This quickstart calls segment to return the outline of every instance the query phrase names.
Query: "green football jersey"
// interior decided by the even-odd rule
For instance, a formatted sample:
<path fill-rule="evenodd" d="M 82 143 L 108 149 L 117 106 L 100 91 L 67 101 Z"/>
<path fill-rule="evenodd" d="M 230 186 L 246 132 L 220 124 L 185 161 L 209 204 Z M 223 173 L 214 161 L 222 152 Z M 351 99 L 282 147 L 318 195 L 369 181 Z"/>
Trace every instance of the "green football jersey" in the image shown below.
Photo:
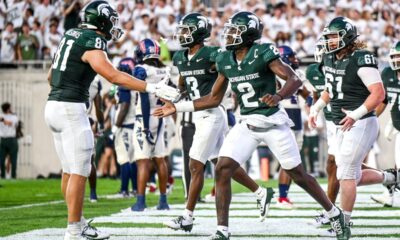
<path fill-rule="evenodd" d="M 323 73 L 321 68 L 321 64 L 317 63 L 312 63 L 314 64 L 309 65 L 306 70 L 306 77 L 307 79 L 317 91 L 318 97 L 320 97 L 322 91 L 325 90 L 325 77 Z M 325 118 L 328 121 L 332 121 L 331 111 L 331 107 L 329 103 L 323 110 Z"/>
<path fill-rule="evenodd" d="M 88 102 L 89 94 L 88 90 L 90 85 L 97 73 L 93 70 L 89 64 L 82 61 L 81 58 L 85 51 L 97 49 L 105 51 L 107 50 L 107 43 L 104 37 L 92 30 L 75 28 L 67 31 L 64 35 L 60 43 L 52 64 L 51 91 L 48 100 L 62 101 L 67 102 Z"/>
<path fill-rule="evenodd" d="M 202 46 L 190 60 L 188 58 L 188 49 L 182 50 L 175 53 L 173 57 L 173 64 L 178 68 L 180 75 L 184 80 L 185 87 L 192 101 L 210 93 L 214 83 L 216 81 L 218 74 L 216 70 L 211 68 L 215 64 L 215 60 L 220 48 L 218 47 L 206 46 Z"/>
<path fill-rule="evenodd" d="M 385 87 L 389 102 L 392 106 L 391 111 L 391 116 L 393 124 L 393 125 L 396 129 L 400 131 L 400 80 L 398 76 L 397 71 L 393 71 L 390 67 L 386 67 L 382 72 L 381 74 L 383 82 Z"/>
<path fill-rule="evenodd" d="M 356 51 L 340 60 L 336 60 L 335 54 L 324 54 L 323 63 L 325 72 L 326 84 L 330 97 L 330 101 L 332 109 L 332 119 L 336 125 L 345 117 L 345 113 L 343 113 L 342 109 L 349 110 L 354 110 L 361 106 L 370 94 L 368 89 L 357 74 L 359 68 L 364 67 L 370 67 L 377 68 L 377 64 L 374 55 L 368 51 L 364 50 L 356 50 Z M 375 112 L 371 112 L 362 117 L 363 118 L 369 117 L 375 115 Z"/>
<path fill-rule="evenodd" d="M 238 63 L 235 58 L 233 51 L 224 51 L 219 54 L 216 60 L 217 71 L 225 76 L 231 84 L 231 88 L 235 92 L 240 108 L 241 115 L 262 114 L 260 115 L 268 116 L 273 114 L 279 110 L 278 106 L 270 107 L 265 104 L 260 102 L 258 99 L 267 94 L 276 94 L 276 78 L 274 73 L 269 69 L 268 64 L 274 60 L 280 57 L 279 51 L 273 44 L 254 44 L 250 49 L 241 63 Z"/>

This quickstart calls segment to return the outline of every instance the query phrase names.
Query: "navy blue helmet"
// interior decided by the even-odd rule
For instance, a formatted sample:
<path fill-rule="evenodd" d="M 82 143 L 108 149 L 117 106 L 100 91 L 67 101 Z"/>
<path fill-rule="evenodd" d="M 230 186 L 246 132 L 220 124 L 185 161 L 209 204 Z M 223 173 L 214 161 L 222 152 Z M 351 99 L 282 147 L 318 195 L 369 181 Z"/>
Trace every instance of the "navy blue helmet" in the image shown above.
<path fill-rule="evenodd" d="M 299 66 L 299 62 L 296 56 L 296 52 L 294 52 L 292 48 L 286 45 L 283 45 L 278 47 L 282 61 L 289 65 L 290 66 L 294 69 L 297 69 Z"/>
<path fill-rule="evenodd" d="M 147 59 L 151 59 L 151 58 L 155 59 L 159 59 L 160 57 L 160 48 L 159 43 L 151 39 L 145 39 L 141 41 L 140 41 L 138 45 L 135 50 L 135 54 L 136 60 L 140 63 Z"/>

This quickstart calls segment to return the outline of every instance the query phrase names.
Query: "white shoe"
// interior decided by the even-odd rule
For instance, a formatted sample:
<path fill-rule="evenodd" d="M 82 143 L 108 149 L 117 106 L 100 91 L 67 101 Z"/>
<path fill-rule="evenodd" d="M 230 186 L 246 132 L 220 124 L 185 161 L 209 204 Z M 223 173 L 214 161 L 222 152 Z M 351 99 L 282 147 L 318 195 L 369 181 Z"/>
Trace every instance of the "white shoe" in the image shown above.
<path fill-rule="evenodd" d="M 82 236 L 87 238 L 84 239 L 98 240 L 109 239 L 110 235 L 107 233 L 103 232 L 92 226 L 89 224 L 94 220 L 90 220 L 89 222 L 84 221 L 83 229 L 82 232 Z"/>
<path fill-rule="evenodd" d="M 276 207 L 282 209 L 293 209 L 295 208 L 293 204 L 289 199 L 290 198 L 283 198 L 279 197 L 277 200 Z"/>
<path fill-rule="evenodd" d="M 272 188 L 264 188 L 265 192 L 264 196 L 261 199 L 257 200 L 257 204 L 260 210 L 260 221 L 263 222 L 267 216 L 268 214 L 271 201 L 274 195 L 274 192 Z"/>
<path fill-rule="evenodd" d="M 377 203 L 381 204 L 386 207 L 392 207 L 393 205 L 393 193 L 391 193 L 387 190 L 386 190 L 380 195 L 373 195 L 372 194 L 371 199 Z"/>
<path fill-rule="evenodd" d="M 324 225 L 330 225 L 330 221 L 328 216 L 324 213 L 322 212 L 314 218 L 314 220 L 313 224 L 318 227 L 320 227 Z"/>
<path fill-rule="evenodd" d="M 182 216 L 178 216 L 177 218 L 174 218 L 165 222 L 163 222 L 163 226 L 164 224 L 165 226 L 175 230 L 182 230 L 186 232 L 190 232 L 192 230 L 194 218 L 190 218 L 190 216 L 187 220 L 186 218 Z"/>
<path fill-rule="evenodd" d="M 66 232 L 64 236 L 64 240 L 87 240 L 89 239 L 81 235 L 77 236 L 73 236 L 68 232 Z"/>

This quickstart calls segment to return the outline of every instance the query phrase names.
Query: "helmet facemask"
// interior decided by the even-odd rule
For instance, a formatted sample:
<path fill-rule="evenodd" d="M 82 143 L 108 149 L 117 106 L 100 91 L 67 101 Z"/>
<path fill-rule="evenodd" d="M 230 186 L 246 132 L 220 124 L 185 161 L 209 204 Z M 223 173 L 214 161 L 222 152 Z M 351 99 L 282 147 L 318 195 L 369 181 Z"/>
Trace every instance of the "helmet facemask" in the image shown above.
<path fill-rule="evenodd" d="M 227 24 L 224 24 L 224 28 L 223 32 L 221 36 L 223 45 L 228 49 L 237 49 L 243 42 L 242 33 L 246 31 L 247 27 L 244 25 L 237 25 L 229 23 L 225 23 Z"/>
<path fill-rule="evenodd" d="M 346 48 L 346 44 L 343 37 L 346 35 L 346 30 L 342 29 L 336 32 L 332 32 L 328 30 L 325 30 L 323 34 L 323 45 L 325 49 L 325 53 L 332 53 L 344 48 L 345 46 Z M 331 47 L 332 43 L 336 43 L 334 47 Z"/>
<path fill-rule="evenodd" d="M 317 42 L 316 47 L 314 52 L 314 56 L 315 62 L 320 63 L 322 62 L 323 55 L 325 52 L 325 47 L 324 40 L 322 38 Z"/>
<path fill-rule="evenodd" d="M 197 27 L 192 25 L 193 26 L 185 25 L 181 25 L 183 24 L 179 25 L 178 26 L 176 32 L 174 35 L 174 39 L 177 40 L 182 47 L 188 47 L 193 43 L 194 43 L 193 33 L 197 30 Z"/>
<path fill-rule="evenodd" d="M 391 49 L 390 53 L 389 54 L 389 63 L 392 70 L 395 71 L 400 70 L 400 51 L 398 51 L 395 49 Z"/>
<path fill-rule="evenodd" d="M 119 40 L 120 39 L 124 32 L 121 28 L 117 27 L 118 25 L 119 27 L 119 18 L 116 16 L 112 16 L 111 15 L 110 20 L 113 26 L 112 27 L 110 30 L 111 39 L 115 41 Z"/>

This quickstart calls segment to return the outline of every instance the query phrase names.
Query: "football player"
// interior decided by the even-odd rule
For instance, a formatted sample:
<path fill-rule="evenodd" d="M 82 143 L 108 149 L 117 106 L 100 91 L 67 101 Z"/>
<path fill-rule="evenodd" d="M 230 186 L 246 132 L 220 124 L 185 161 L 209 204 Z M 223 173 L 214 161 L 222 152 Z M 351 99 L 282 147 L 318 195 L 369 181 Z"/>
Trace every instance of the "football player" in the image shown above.
<path fill-rule="evenodd" d="M 324 116 L 326 123 L 327 136 L 328 152 L 328 156 L 326 166 L 326 170 L 328 178 L 327 191 L 327 195 L 331 202 L 335 203 L 339 190 L 340 185 L 337 179 L 336 174 L 335 151 L 336 144 L 334 143 L 335 139 L 336 127 L 332 121 L 331 112 L 331 107 L 329 103 L 323 109 Z M 325 49 L 321 38 L 317 43 L 314 54 L 314 57 L 316 62 L 308 66 L 306 70 L 306 78 L 311 84 L 314 88 L 313 93 L 314 102 L 316 102 L 325 88 L 325 77 L 322 69 L 323 65 L 322 60 L 323 54 Z M 329 224 L 329 218 L 323 213 L 315 218 L 316 224 L 319 225 L 324 225 Z"/>
<path fill-rule="evenodd" d="M 87 103 L 88 107 L 87 109 L 87 113 L 89 117 L 90 125 L 93 126 L 98 134 L 101 134 L 104 129 L 104 117 L 102 108 L 101 103 L 102 105 L 102 99 L 101 95 L 102 85 L 100 79 L 96 76 L 89 88 L 89 100 Z M 89 198 L 90 202 L 97 202 L 97 195 L 96 190 L 97 178 L 94 154 L 92 154 L 91 161 L 91 171 L 89 177 L 90 194 Z M 92 119 L 91 114 L 92 108 L 94 104 L 95 108 L 97 123 Z"/>
<path fill-rule="evenodd" d="M 133 195 L 137 190 L 137 183 L 136 164 L 133 160 L 134 149 L 133 146 L 133 130 L 136 117 L 135 107 L 137 99 L 137 93 L 133 91 L 120 86 L 117 91 L 116 98 L 118 106 L 117 108 L 115 124 L 112 130 L 114 136 L 115 154 L 116 152 L 117 161 L 120 165 L 121 185 L 119 195 L 123 197 L 129 197 L 129 179 L 132 183 Z M 135 65 L 134 59 L 130 58 L 125 58 L 120 61 L 118 68 L 121 71 L 131 75 L 133 74 L 133 69 Z"/>
<path fill-rule="evenodd" d="M 179 92 L 164 84 L 148 84 L 118 70 L 112 65 L 107 56 L 107 41 L 120 38 L 122 31 L 118 26 L 118 15 L 108 2 L 103 0 L 89 2 L 82 10 L 83 17 L 81 27 L 66 31 L 60 43 L 48 74 L 48 79 L 51 89 L 45 108 L 45 120 L 53 135 L 56 150 L 61 162 L 63 173 L 61 187 L 68 209 L 68 224 L 65 235 L 64 240 L 87 238 L 81 234 L 83 229 L 81 221 L 86 180 L 91 170 L 91 158 L 94 142 L 94 138 L 87 115 L 85 103 L 88 99 L 89 95 L 88 89 L 96 74 L 99 74 L 112 83 L 138 91 L 155 93 L 164 98 L 174 98 L 179 97 Z M 105 238 L 109 236 L 100 236 L 95 233 L 91 238 Z"/>
<path fill-rule="evenodd" d="M 281 101 L 281 104 L 294 124 L 291 128 L 294 134 L 299 151 L 301 151 L 303 144 L 303 129 L 302 116 L 301 109 L 299 101 L 299 95 L 305 99 L 307 103 L 310 103 L 309 98 L 310 92 L 302 85 L 297 92 L 288 98 Z M 282 208 L 291 209 L 293 208 L 293 204 L 288 197 L 288 193 L 291 182 L 289 175 L 280 167 L 279 176 L 279 195 L 277 203 L 277 207 Z M 290 66 L 297 73 L 303 83 L 306 80 L 304 72 L 299 69 L 299 61 L 297 57 L 295 52 L 289 46 L 283 45 L 278 47 L 282 61 Z M 278 78 L 278 88 L 281 88 L 285 84 L 285 80 Z"/>
<path fill-rule="evenodd" d="M 163 119 L 159 119 L 151 115 L 154 109 L 162 103 L 158 98 L 147 93 L 140 93 L 136 107 L 136 119 L 134 131 L 136 135 L 134 141 L 134 160 L 136 161 L 138 172 L 138 181 L 137 202 L 131 207 L 132 211 L 142 211 L 146 208 L 145 195 L 146 184 L 149 179 L 151 166 L 153 165 L 151 161 L 154 160 L 156 166 L 158 176 L 160 196 L 157 210 L 169 210 L 169 206 L 167 202 L 166 188 L 168 177 L 168 169 L 164 157 L 165 156 L 164 127 Z M 155 84 L 169 79 L 169 71 L 165 65 L 160 61 L 160 47 L 158 43 L 151 39 L 145 39 L 139 42 L 135 50 L 135 56 L 136 60 L 139 64 L 134 67 L 133 74 L 135 77 L 149 83 Z"/>
<path fill-rule="evenodd" d="M 315 119 L 319 111 L 325 107 L 327 103 L 331 103 L 332 111 L 332 119 L 338 129 L 336 136 L 337 152 L 335 156 L 337 168 L 337 177 L 340 183 L 341 193 L 341 205 L 344 215 L 345 226 L 339 235 L 341 239 L 349 239 L 351 235 L 350 226 L 350 220 L 355 201 L 357 185 L 366 185 L 380 183 L 387 185 L 394 185 L 398 181 L 399 173 L 387 171 L 383 172 L 372 169 L 361 169 L 362 163 L 378 135 L 378 123 L 374 109 L 385 99 L 385 92 L 381 77 L 379 73 L 374 55 L 363 48 L 365 44 L 357 40 L 358 35 L 356 27 L 345 17 L 336 17 L 324 28 L 323 33 L 325 52 L 323 59 L 324 70 L 327 90 L 323 91 L 320 97 L 310 110 L 309 123 L 311 127 L 316 127 Z"/>
<path fill-rule="evenodd" d="M 210 239 L 229 239 L 228 225 L 229 215 L 229 207 L 231 199 L 231 179 L 236 170 L 240 168 L 241 164 L 248 160 L 260 142 L 265 142 L 277 158 L 282 166 L 296 183 L 307 191 L 327 211 L 338 232 L 344 228 L 343 213 L 331 203 L 315 179 L 305 171 L 301 163 L 300 154 L 293 134 L 290 129 L 292 121 L 288 117 L 284 109 L 278 106 L 279 102 L 295 93 L 302 83 L 294 71 L 286 64 L 281 61 L 278 48 L 270 44 L 256 44 L 256 40 L 260 39 L 263 29 L 262 23 L 254 13 L 243 11 L 233 15 L 224 26 L 223 38 L 227 51 L 221 52 L 216 59 L 216 68 L 219 73 L 211 92 L 207 95 L 195 100 L 173 104 L 169 101 L 161 108 L 156 110 L 154 114 L 161 117 L 177 112 L 188 111 L 197 111 L 217 107 L 221 102 L 229 82 L 231 83 L 232 89 L 237 96 L 243 120 L 232 128 L 226 137 L 219 153 L 219 158 L 216 168 L 216 204 L 218 224 L 216 233 Z M 278 93 L 276 92 L 276 75 L 287 81 Z"/>
<path fill-rule="evenodd" d="M 382 72 L 381 75 L 386 91 L 387 96 L 391 107 L 391 118 L 387 124 L 384 133 L 385 136 L 390 142 L 394 136 L 395 140 L 395 153 L 394 151 L 396 169 L 400 167 L 400 133 L 399 135 L 400 127 L 400 42 L 396 42 L 390 50 L 389 57 L 389 61 L 390 67 L 386 67 Z M 371 198 L 375 201 L 389 207 L 393 206 L 394 201 L 393 199 L 395 188 L 389 187 L 387 192 L 380 196 L 372 196 Z"/>
<path fill-rule="evenodd" d="M 210 93 L 218 74 L 215 67 L 215 59 L 220 52 L 219 47 L 204 46 L 205 41 L 210 35 L 212 26 L 208 19 L 199 13 L 190 13 L 183 17 L 179 24 L 176 35 L 176 38 L 185 49 L 177 52 L 174 56 L 173 60 L 174 64 L 178 69 L 180 74 L 179 87 L 181 91 L 187 91 L 192 102 Z M 227 123 L 226 112 L 218 104 L 205 110 L 193 113 L 193 121 L 195 128 L 192 145 L 189 152 L 190 158 L 189 166 L 191 175 L 191 179 L 188 198 L 185 209 L 182 215 L 163 223 L 168 227 L 175 229 L 181 229 L 185 231 L 191 231 L 193 226 L 193 212 L 202 189 L 204 181 L 204 171 L 206 162 L 211 159 L 216 158 L 223 142 L 225 133 L 228 129 Z M 269 204 L 273 195 L 272 188 L 265 189 L 259 186 L 249 177 L 243 168 L 238 168 L 233 175 L 233 179 L 245 186 L 255 193 L 260 206 L 260 217 L 262 221 L 266 217 Z M 216 159 L 212 160 L 215 164 Z"/>

